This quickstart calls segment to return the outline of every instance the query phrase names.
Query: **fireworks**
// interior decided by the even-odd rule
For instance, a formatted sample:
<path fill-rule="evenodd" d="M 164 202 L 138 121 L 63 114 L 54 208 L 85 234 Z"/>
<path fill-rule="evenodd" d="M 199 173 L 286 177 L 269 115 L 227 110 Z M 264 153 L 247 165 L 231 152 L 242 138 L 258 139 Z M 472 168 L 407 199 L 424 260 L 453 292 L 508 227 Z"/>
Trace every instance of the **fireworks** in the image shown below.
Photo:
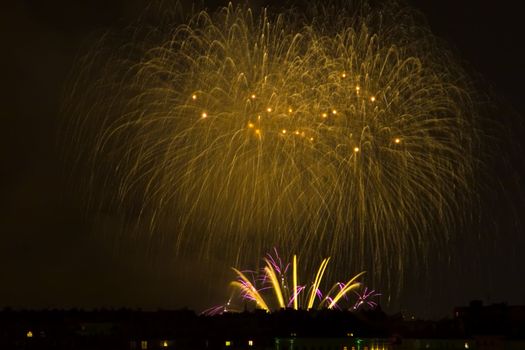
<path fill-rule="evenodd" d="M 372 298 L 380 296 L 381 294 L 376 292 L 375 290 L 369 290 L 366 286 L 362 292 L 354 291 L 355 295 L 357 296 L 357 300 L 352 308 L 353 310 L 357 310 L 364 307 L 368 307 L 368 308 L 372 309 L 376 308 L 378 304 L 373 300 L 372 299 Z"/>
<path fill-rule="evenodd" d="M 274 255 L 269 254 L 264 259 L 265 265 L 260 274 L 256 272 L 254 278 L 249 278 L 246 273 L 233 268 L 238 278 L 230 284 L 240 291 L 242 298 L 254 302 L 256 307 L 269 312 L 276 309 L 291 308 L 297 310 L 301 308 L 309 310 L 314 308 L 339 308 L 338 303 L 342 298 L 346 299 L 348 293 L 359 287 L 361 283 L 356 280 L 366 272 L 361 272 L 350 279 L 345 283 L 337 282 L 324 296 L 320 288 L 323 277 L 330 258 L 325 258 L 320 265 L 313 282 L 298 286 L 297 261 L 297 256 L 293 255 L 292 270 L 292 285 L 288 284 L 290 279 L 288 273 L 290 264 L 283 265 L 277 250 L 274 249 Z M 228 308 L 220 306 L 203 311 L 210 316 Z M 270 299 L 266 294 L 273 294 L 274 298 Z M 274 300 L 273 307 L 269 300 Z M 366 288 L 363 295 L 367 294 Z M 370 296 L 366 295 L 365 299 Z"/>
<path fill-rule="evenodd" d="M 174 237 L 177 251 L 188 250 L 231 257 L 253 256 L 273 245 L 285 246 L 294 251 L 340 256 L 346 265 L 356 269 L 369 264 L 377 271 L 392 269 L 400 274 L 410 256 L 424 257 L 429 245 L 446 241 L 454 228 L 464 222 L 461 214 L 469 205 L 475 160 L 473 149 L 478 138 L 468 82 L 459 66 L 408 10 L 389 5 L 381 7 L 335 3 L 331 5 L 314 5 L 307 11 L 254 10 L 231 5 L 216 12 L 199 12 L 181 25 L 150 27 L 140 23 L 133 28 L 133 38 L 116 50 L 108 41 L 86 58 L 78 82 L 89 81 L 89 88 L 72 90 L 79 111 L 75 126 L 75 143 L 85 146 L 79 154 L 87 154 L 93 165 L 92 184 L 103 186 L 106 197 L 136 220 L 149 222 L 152 232 L 162 226 L 163 235 Z M 280 273 L 268 260 L 266 276 L 274 283 Z M 278 300 L 281 306 L 290 301 Z"/>

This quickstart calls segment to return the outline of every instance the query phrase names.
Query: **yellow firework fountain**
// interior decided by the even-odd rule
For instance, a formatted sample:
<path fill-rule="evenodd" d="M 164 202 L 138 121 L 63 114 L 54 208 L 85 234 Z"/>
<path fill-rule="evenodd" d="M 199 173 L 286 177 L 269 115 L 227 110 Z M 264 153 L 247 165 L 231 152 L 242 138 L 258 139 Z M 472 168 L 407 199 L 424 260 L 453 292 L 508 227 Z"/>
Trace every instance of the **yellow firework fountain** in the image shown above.
<path fill-rule="evenodd" d="M 338 303 L 342 298 L 346 298 L 349 292 L 361 286 L 361 283 L 356 280 L 365 273 L 364 271 L 356 275 L 345 283 L 338 282 L 324 295 L 319 288 L 329 262 L 330 258 L 323 259 L 312 282 L 302 285 L 298 285 L 298 264 L 296 255 L 293 256 L 292 269 L 292 288 L 290 289 L 288 285 L 288 281 L 289 277 L 287 273 L 290 264 L 283 265 L 281 259 L 275 249 L 275 255 L 268 254 L 264 259 L 265 265 L 262 272 L 262 288 L 257 288 L 257 282 L 253 281 L 242 272 L 233 267 L 238 279 L 230 283 L 239 290 L 244 300 L 250 300 L 254 302 L 258 308 L 262 309 L 268 312 L 277 309 L 293 308 L 295 310 L 302 308 L 306 310 L 313 309 L 317 298 L 319 301 L 315 307 L 319 309 L 326 308 L 328 309 L 339 308 Z M 268 299 L 262 292 L 267 289 L 272 289 L 276 302 L 276 307 L 272 309 L 269 305 Z M 212 311 L 211 315 L 218 310 L 216 307 L 205 311 Z M 222 306 L 218 308 L 222 311 L 229 309 Z"/>

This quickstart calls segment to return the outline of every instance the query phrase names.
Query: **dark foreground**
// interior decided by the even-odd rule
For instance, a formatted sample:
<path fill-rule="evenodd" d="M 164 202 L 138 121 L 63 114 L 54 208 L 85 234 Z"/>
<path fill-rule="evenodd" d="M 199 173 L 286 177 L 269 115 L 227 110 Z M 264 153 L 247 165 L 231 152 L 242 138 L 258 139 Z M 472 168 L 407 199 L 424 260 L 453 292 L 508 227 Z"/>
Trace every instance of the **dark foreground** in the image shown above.
<path fill-rule="evenodd" d="M 130 309 L 87 311 L 74 310 L 28 311 L 16 311 L 5 309 L 0 312 L 0 349 L 141 349 L 186 349 L 190 350 L 211 349 L 346 350 L 443 349 L 525 349 L 525 306 L 509 306 L 502 304 L 484 306 L 479 302 L 473 302 L 469 307 L 455 308 L 453 317 L 437 321 L 406 320 L 400 315 L 387 315 L 379 310 L 357 312 L 322 310 L 318 311 L 284 310 L 270 314 L 262 312 L 229 313 L 215 316 L 200 316 L 188 310 L 150 312 Z"/>

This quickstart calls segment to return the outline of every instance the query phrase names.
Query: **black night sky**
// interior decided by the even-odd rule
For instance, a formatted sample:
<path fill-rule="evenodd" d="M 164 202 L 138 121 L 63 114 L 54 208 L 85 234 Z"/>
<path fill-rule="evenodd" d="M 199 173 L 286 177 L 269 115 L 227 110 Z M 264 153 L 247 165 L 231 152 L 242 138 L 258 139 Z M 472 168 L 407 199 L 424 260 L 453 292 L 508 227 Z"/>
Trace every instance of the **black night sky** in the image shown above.
<path fill-rule="evenodd" d="M 149 250 L 145 241 L 112 234 L 119 225 L 119 218 L 109 214 L 104 218 L 94 219 L 84 214 L 81 197 L 74 191 L 75 181 L 70 177 L 72 164 L 64 163 L 59 135 L 64 120 L 60 113 L 64 85 L 72 69 L 76 55 L 99 34 L 122 25 L 139 14 L 147 1 L 59 0 L 22 0 L 12 2 L 0 11 L 2 119 L 0 190 L 0 307 L 31 308 L 109 307 L 172 308 L 188 307 L 199 311 L 209 306 L 223 302 L 227 292 L 227 283 L 230 278 L 228 266 L 215 261 L 174 257 L 169 250 Z M 433 261 L 427 271 L 409 277 L 396 308 L 425 317 L 449 316 L 454 306 L 466 304 L 472 299 L 513 304 L 525 304 L 524 224 L 515 219 L 523 217 L 525 207 L 522 199 L 525 172 L 521 152 L 525 136 L 522 128 L 525 103 L 523 94 L 525 52 L 523 14 L 518 1 L 413 1 L 409 3 L 425 15 L 433 32 L 447 43 L 476 77 L 480 86 L 492 98 L 491 118 L 507 131 L 499 134 L 503 154 L 489 166 L 489 185 L 495 194 L 484 197 L 483 215 L 496 229 L 458 240 L 451 250 L 452 262 Z"/>

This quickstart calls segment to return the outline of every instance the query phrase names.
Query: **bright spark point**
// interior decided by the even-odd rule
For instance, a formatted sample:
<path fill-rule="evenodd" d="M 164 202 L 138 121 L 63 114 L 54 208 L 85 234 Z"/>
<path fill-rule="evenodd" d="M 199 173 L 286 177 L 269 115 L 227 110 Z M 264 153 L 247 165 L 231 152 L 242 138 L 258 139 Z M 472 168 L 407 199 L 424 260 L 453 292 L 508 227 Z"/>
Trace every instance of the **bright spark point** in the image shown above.
<path fill-rule="evenodd" d="M 353 151 L 356 153 L 359 152 L 360 148 L 359 150 L 359 147 L 354 147 Z"/>
<path fill-rule="evenodd" d="M 254 124 L 250 122 L 249 124 L 248 122 L 248 127 L 250 128 L 254 128 Z"/>
<path fill-rule="evenodd" d="M 267 108 L 267 112 L 272 112 L 272 108 L 268 107 L 270 108 Z"/>
<path fill-rule="evenodd" d="M 373 95 L 370 99 L 371 102 L 375 102 L 376 99 Z"/>
<path fill-rule="evenodd" d="M 284 134 L 286 134 L 287 130 L 285 129 L 283 129 L 282 132 Z"/>
<path fill-rule="evenodd" d="M 322 113 L 322 117 L 325 118 L 327 118 L 328 114 L 326 113 Z"/>
<path fill-rule="evenodd" d="M 358 87 L 357 85 L 355 89 L 357 90 L 355 91 L 357 91 L 361 90 L 360 89 L 359 85 Z"/>
<path fill-rule="evenodd" d="M 346 73 L 343 73 L 342 76 L 342 78 L 346 78 Z"/>
<path fill-rule="evenodd" d="M 201 115 L 201 119 L 202 117 L 203 119 L 208 117 L 208 114 L 205 112 L 204 111 Z"/>
<path fill-rule="evenodd" d="M 335 115 L 337 114 L 337 110 L 333 109 L 335 110 L 332 110 L 332 114 Z"/>
<path fill-rule="evenodd" d="M 254 95 L 253 93 L 251 96 L 251 99 L 255 99 L 256 97 L 255 93 Z"/>
<path fill-rule="evenodd" d="M 193 100 L 196 100 L 197 99 L 197 95 L 193 94 L 192 97 Z"/>
<path fill-rule="evenodd" d="M 398 138 L 397 138 L 393 141 L 397 144 L 398 144 L 402 141 Z"/>
<path fill-rule="evenodd" d="M 293 111 L 292 108 L 289 108 L 288 111 L 290 113 L 294 112 Z"/>

